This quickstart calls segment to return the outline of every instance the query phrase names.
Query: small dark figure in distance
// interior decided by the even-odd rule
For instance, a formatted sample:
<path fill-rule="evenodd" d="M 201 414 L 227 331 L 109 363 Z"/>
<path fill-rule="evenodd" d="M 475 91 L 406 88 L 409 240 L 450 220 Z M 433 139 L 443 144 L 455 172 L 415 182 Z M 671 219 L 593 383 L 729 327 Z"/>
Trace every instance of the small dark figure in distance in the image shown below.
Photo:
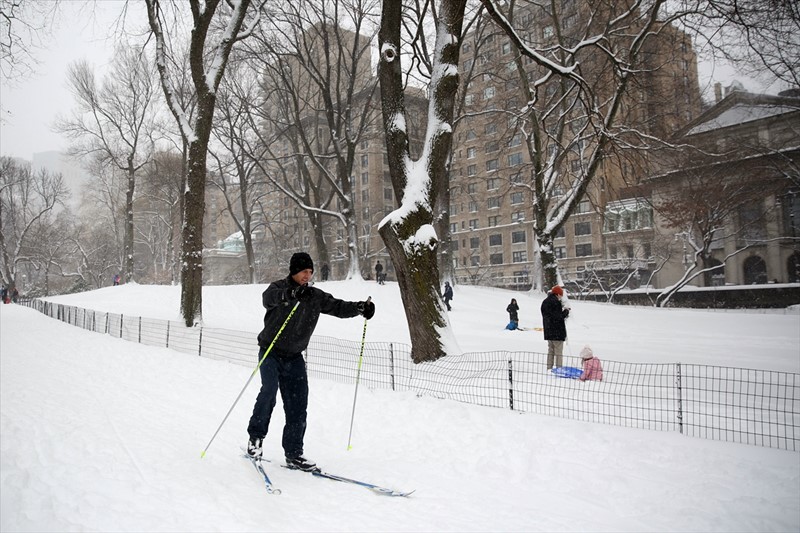
<path fill-rule="evenodd" d="M 448 311 L 452 310 L 451 309 L 450 301 L 453 299 L 453 291 L 450 282 L 446 281 L 444 286 L 444 290 L 442 295 L 443 299 Z"/>
<path fill-rule="evenodd" d="M 376 266 L 375 264 L 376 279 L 377 283 L 382 284 L 384 284 L 383 270 L 384 268 L 380 261 L 377 261 Z"/>
<path fill-rule="evenodd" d="M 326 281 L 328 280 L 329 272 L 329 267 L 327 263 L 326 264 L 325 262 L 321 268 L 322 281 Z"/>

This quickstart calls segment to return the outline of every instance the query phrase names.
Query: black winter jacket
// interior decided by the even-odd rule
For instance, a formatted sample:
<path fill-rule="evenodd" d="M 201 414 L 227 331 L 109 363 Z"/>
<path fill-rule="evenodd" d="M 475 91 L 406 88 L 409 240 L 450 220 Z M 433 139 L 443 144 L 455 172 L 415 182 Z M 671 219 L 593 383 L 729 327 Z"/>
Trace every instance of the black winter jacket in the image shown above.
<path fill-rule="evenodd" d="M 560 301 L 557 296 L 551 293 L 545 299 L 541 305 L 541 311 L 543 322 L 544 340 L 565 341 L 567 335 L 565 321 L 569 314 L 569 309 L 563 309 Z"/>
<path fill-rule="evenodd" d="M 340 318 L 351 318 L 359 315 L 358 302 L 351 302 L 338 299 L 318 288 L 310 287 L 311 295 L 300 302 L 291 318 L 278 338 L 270 353 L 271 356 L 290 358 L 298 356 L 306 349 L 318 321 L 320 312 Z M 298 287 L 297 283 L 290 276 L 284 279 L 272 282 L 262 294 L 262 303 L 266 310 L 264 321 L 264 328 L 258 336 L 258 342 L 261 347 L 269 347 L 297 301 L 287 297 L 287 289 Z"/>

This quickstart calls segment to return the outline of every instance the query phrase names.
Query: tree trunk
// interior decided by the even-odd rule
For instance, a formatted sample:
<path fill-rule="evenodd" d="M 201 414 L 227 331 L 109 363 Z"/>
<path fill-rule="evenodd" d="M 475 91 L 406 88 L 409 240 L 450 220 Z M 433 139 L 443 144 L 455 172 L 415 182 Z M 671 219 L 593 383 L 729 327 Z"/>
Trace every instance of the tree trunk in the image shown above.
<path fill-rule="evenodd" d="M 383 2 L 379 35 L 379 74 L 383 120 L 389 166 L 394 193 L 402 206 L 378 229 L 394 265 L 408 323 L 412 346 L 411 357 L 414 362 L 433 361 L 447 354 L 445 347 L 454 344 L 454 338 L 446 338 L 450 331 L 439 289 L 439 237 L 435 230 L 434 209 L 441 208 L 439 197 L 449 185 L 448 162 L 451 148 L 454 99 L 458 84 L 457 68 L 461 39 L 465 0 L 443 0 L 440 5 L 433 70 L 435 74 L 431 81 L 427 132 L 421 160 L 411 163 L 408 132 L 405 128 L 404 86 L 402 78 L 400 33 L 402 10 L 401 2 Z"/>
<path fill-rule="evenodd" d="M 135 175 L 132 158 L 129 158 L 128 162 L 127 177 L 128 184 L 126 193 L 124 243 L 123 247 L 124 251 L 123 266 L 123 278 L 126 284 L 134 280 L 134 203 Z"/>
<path fill-rule="evenodd" d="M 207 148 L 210 131 L 210 120 L 208 120 L 209 126 L 202 128 L 198 125 L 197 138 L 190 143 L 189 152 L 189 167 L 187 188 L 184 195 L 185 201 L 185 220 L 183 228 L 181 284 L 182 285 L 181 302 L 182 313 L 187 327 L 191 327 L 202 318 L 202 290 L 203 268 L 202 256 L 203 244 L 203 224 L 205 205 L 204 193 L 205 189 Z"/>

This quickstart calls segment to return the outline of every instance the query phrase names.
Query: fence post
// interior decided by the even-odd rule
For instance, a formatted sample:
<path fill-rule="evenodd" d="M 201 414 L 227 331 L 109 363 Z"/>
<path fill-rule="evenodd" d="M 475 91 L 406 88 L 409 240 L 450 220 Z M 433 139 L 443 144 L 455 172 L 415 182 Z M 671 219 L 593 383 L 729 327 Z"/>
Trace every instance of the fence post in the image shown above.
<path fill-rule="evenodd" d="M 393 392 L 395 389 L 395 373 L 394 364 L 393 349 L 393 345 L 391 342 L 389 345 L 390 367 L 390 374 L 391 388 Z"/>
<path fill-rule="evenodd" d="M 681 364 L 676 362 L 676 383 L 677 405 L 677 419 L 680 433 L 683 434 L 683 419 L 682 396 L 682 387 Z"/>
<path fill-rule="evenodd" d="M 512 359 L 513 358 L 509 357 L 508 362 L 508 375 L 509 397 L 509 407 L 512 411 L 514 408 L 513 381 Z"/>
<path fill-rule="evenodd" d="M 120 314 L 120 332 L 119 336 L 121 340 L 123 336 L 123 331 L 124 315 Z"/>
<path fill-rule="evenodd" d="M 142 322 L 142 318 L 141 316 L 137 318 L 139 318 L 138 325 L 138 342 L 141 343 L 141 338 Z"/>
<path fill-rule="evenodd" d="M 169 320 L 167 320 L 167 324 L 166 341 L 166 347 L 169 348 L 169 342 L 170 328 L 170 324 Z"/>
<path fill-rule="evenodd" d="M 201 326 L 200 331 L 198 345 L 198 356 L 202 356 L 202 343 L 203 329 Z"/>

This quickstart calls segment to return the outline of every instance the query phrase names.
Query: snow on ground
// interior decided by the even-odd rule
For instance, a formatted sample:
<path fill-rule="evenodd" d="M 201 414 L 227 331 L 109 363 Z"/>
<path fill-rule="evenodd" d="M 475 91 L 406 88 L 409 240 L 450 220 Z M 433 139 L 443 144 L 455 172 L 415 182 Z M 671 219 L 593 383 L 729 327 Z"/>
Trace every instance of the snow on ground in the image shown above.
<path fill-rule="evenodd" d="M 393 498 L 270 465 L 267 470 L 284 494 L 268 496 L 251 464 L 238 456 L 258 385 L 251 384 L 203 459 L 199 456 L 252 372 L 245 367 L 133 343 L 71 327 L 18 305 L 0 305 L 0 531 L 17 531 L 800 531 L 800 453 L 685 437 L 676 433 L 640 430 L 507 411 L 382 390 L 359 389 L 351 451 L 346 449 L 355 386 L 312 379 L 306 454 L 332 472 L 416 492 L 409 498 Z M 800 317 L 797 313 L 729 312 L 621 307 L 572 301 L 573 315 L 568 322 L 571 350 L 576 353 L 588 341 L 601 358 L 620 361 L 689 362 L 800 372 Z M 471 287 L 457 287 L 450 320 L 463 351 L 506 350 L 545 351 L 540 331 L 504 332 L 508 300 L 518 298 L 522 326 L 538 327 L 540 296 Z M 127 285 L 52 299 L 101 311 L 177 320 L 180 288 Z M 367 331 L 368 341 L 409 341 L 397 286 L 352 281 L 317 284 L 337 296 L 355 300 L 372 295 L 378 310 Z M 257 332 L 261 326 L 261 286 L 207 287 L 204 291 L 204 325 Z M 317 333 L 359 340 L 363 321 L 322 318 Z M 277 407 L 265 446 L 266 455 L 278 462 L 283 411 Z"/>

